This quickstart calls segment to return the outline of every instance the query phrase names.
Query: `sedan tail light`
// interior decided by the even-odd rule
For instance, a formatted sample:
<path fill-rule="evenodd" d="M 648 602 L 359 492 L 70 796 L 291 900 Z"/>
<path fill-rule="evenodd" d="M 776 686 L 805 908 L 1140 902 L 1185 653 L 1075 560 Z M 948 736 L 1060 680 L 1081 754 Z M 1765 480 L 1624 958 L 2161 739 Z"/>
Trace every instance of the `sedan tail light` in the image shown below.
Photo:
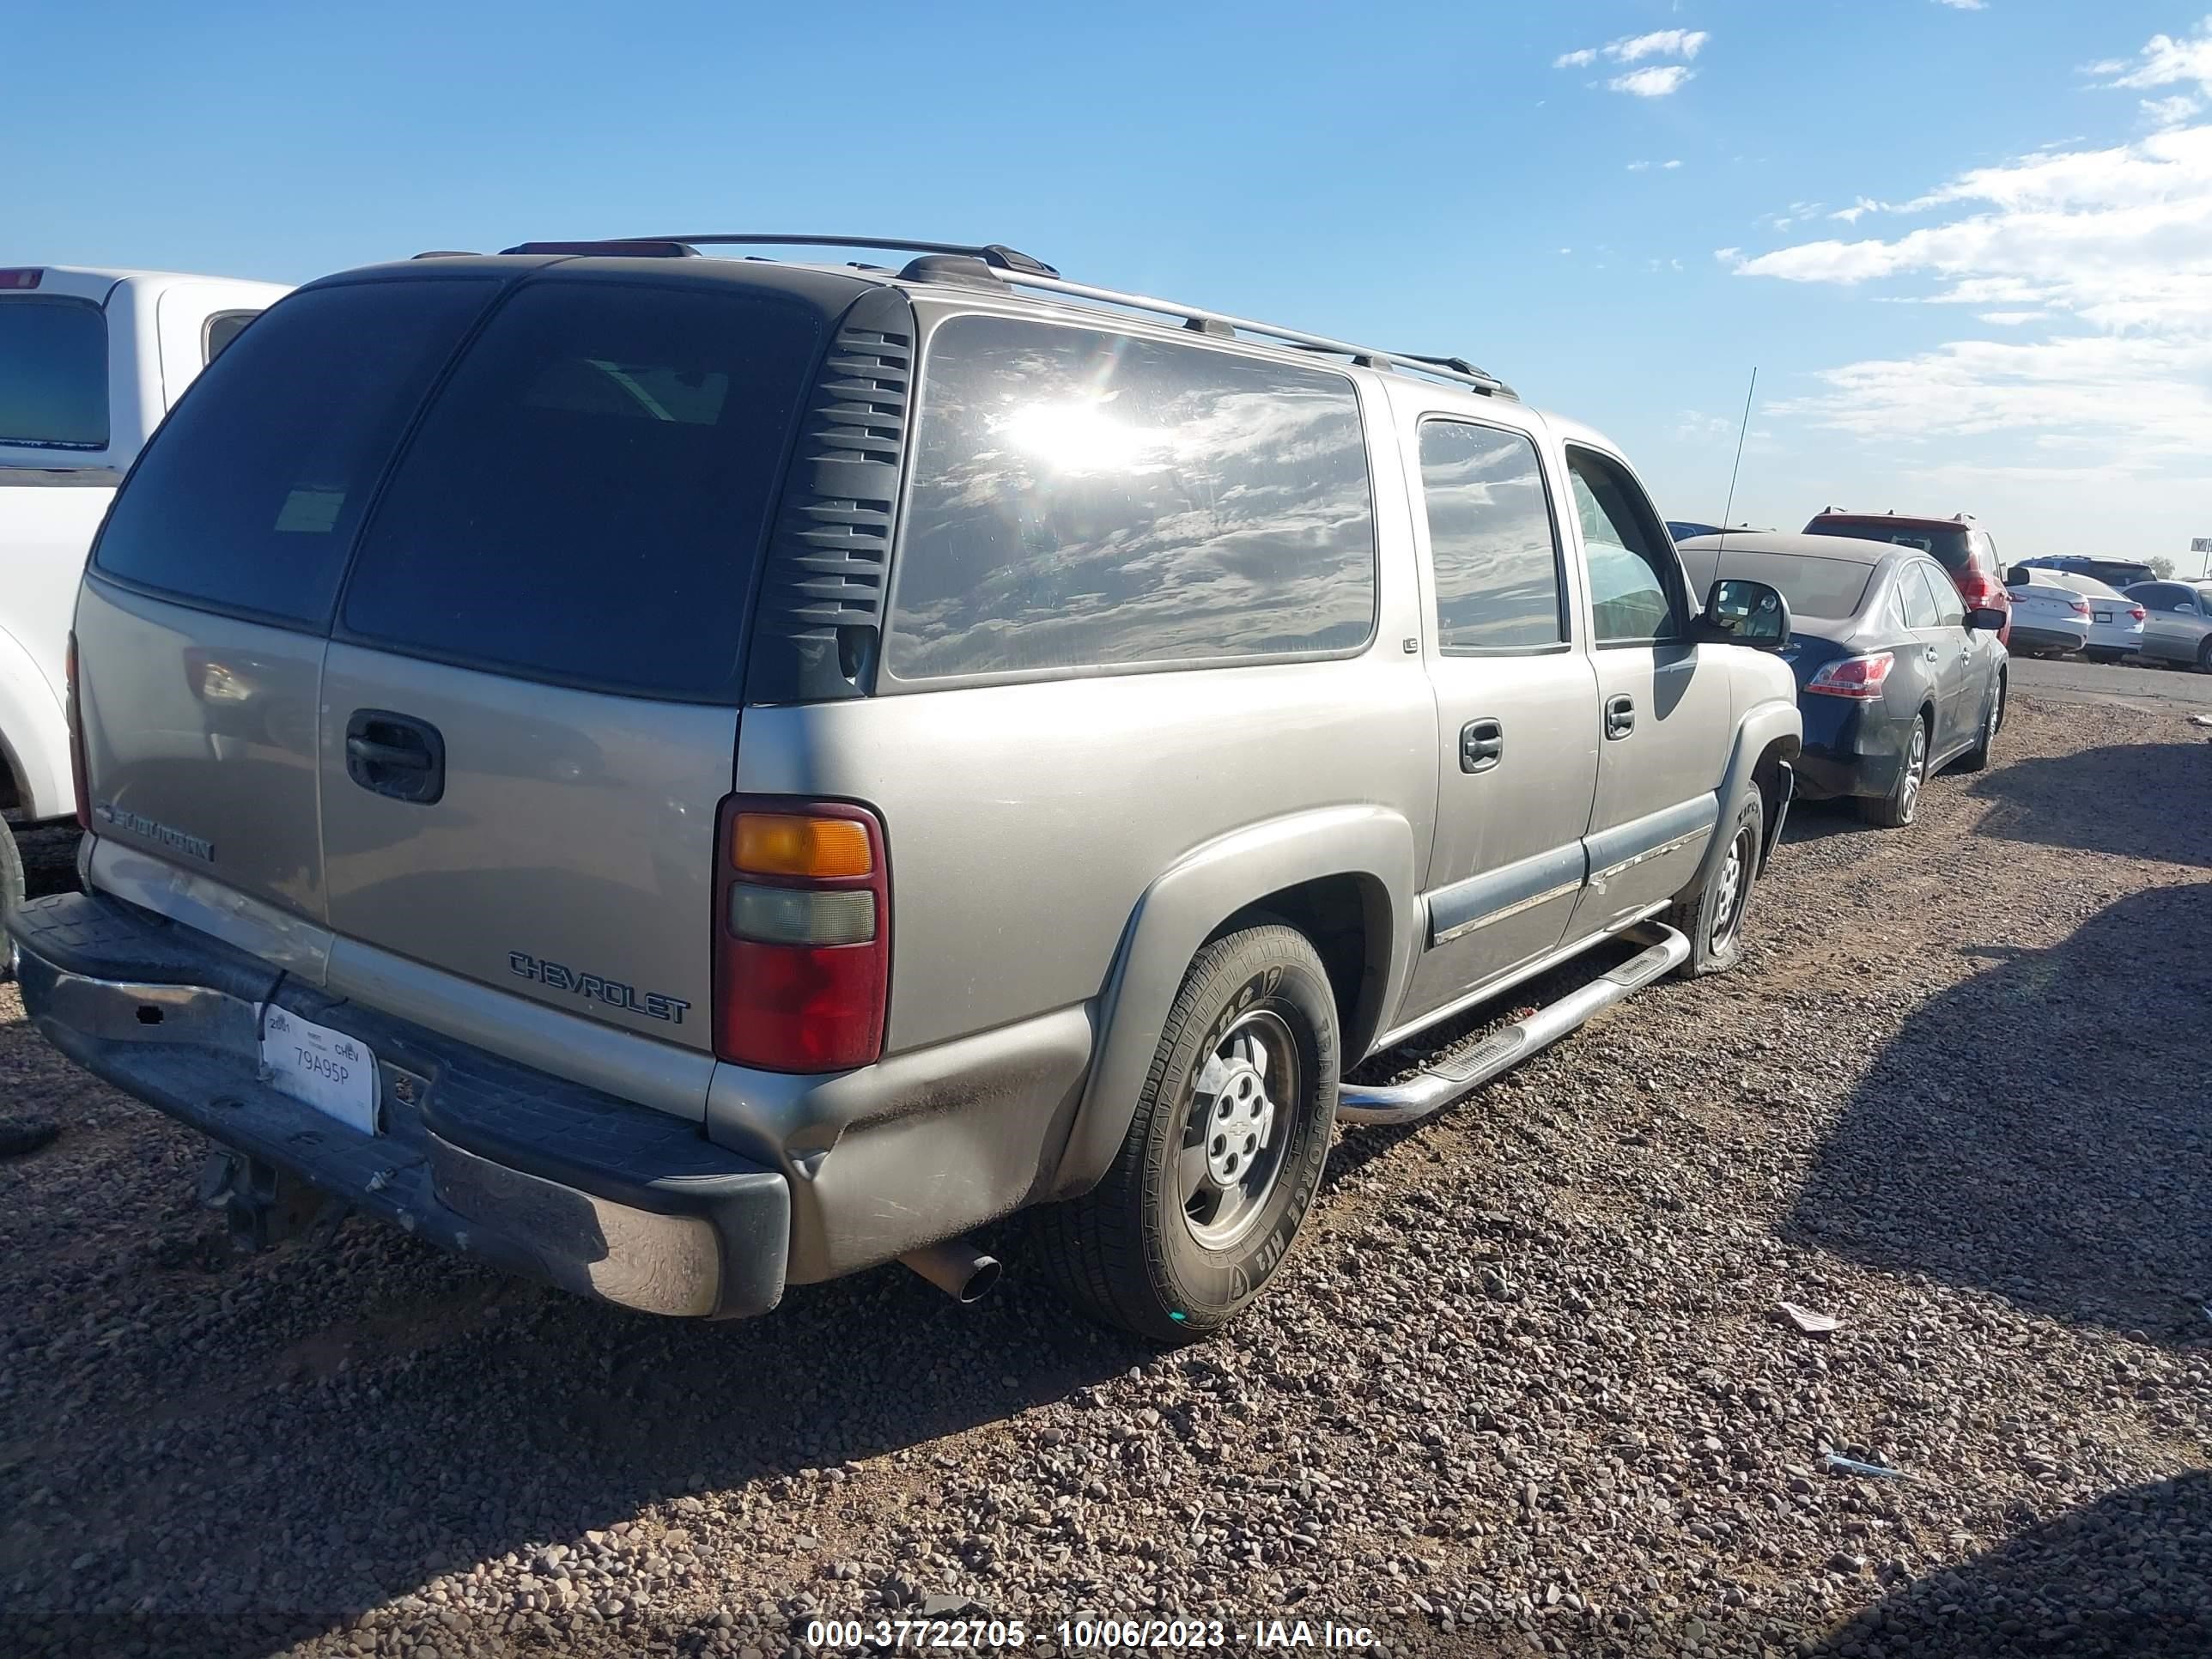
<path fill-rule="evenodd" d="M 1878 701 L 1882 697 L 1885 683 L 1894 665 L 1893 654 L 1887 650 L 1838 659 L 1823 665 L 1804 688 L 1808 692 L 1865 701 Z"/>
<path fill-rule="evenodd" d="M 884 1036 L 889 982 L 889 889 L 883 830 L 873 812 L 848 804 L 733 796 L 723 803 L 719 823 L 714 939 L 714 1050 L 722 1060 L 777 1072 L 819 1073 L 866 1066 L 878 1058 Z"/>
<path fill-rule="evenodd" d="M 2086 617 L 2092 614 L 2090 606 L 2085 599 L 2075 599 L 2070 602 L 2069 608 L 2072 613 L 2077 616 Z"/>
<path fill-rule="evenodd" d="M 2147 620 L 2147 612 L 2144 607 L 2139 605 L 2130 606 L 2129 613 L 2131 622 L 2142 623 Z"/>

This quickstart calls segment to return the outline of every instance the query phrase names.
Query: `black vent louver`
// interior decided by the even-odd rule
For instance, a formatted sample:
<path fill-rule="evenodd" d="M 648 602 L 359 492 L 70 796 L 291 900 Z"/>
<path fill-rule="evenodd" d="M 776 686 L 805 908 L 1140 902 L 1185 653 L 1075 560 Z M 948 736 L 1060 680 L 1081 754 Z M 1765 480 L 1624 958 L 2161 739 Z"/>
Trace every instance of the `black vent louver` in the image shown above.
<path fill-rule="evenodd" d="M 870 686 L 879 640 L 913 380 L 915 330 L 911 304 L 901 290 L 881 287 L 856 301 L 842 320 L 809 399 L 763 572 L 747 674 L 747 701 L 771 704 L 865 696 Z"/>

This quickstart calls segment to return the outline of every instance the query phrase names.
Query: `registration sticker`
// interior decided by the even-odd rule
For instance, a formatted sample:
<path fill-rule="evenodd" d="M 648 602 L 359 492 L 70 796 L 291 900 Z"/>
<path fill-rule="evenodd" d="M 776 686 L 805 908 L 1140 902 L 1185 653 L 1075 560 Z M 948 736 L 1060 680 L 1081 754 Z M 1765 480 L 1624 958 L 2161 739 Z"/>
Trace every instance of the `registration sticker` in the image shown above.
<path fill-rule="evenodd" d="M 374 1056 L 362 1041 L 273 1006 L 267 1008 L 259 1045 L 264 1080 L 276 1089 L 364 1134 L 378 1133 L 378 1075 Z"/>

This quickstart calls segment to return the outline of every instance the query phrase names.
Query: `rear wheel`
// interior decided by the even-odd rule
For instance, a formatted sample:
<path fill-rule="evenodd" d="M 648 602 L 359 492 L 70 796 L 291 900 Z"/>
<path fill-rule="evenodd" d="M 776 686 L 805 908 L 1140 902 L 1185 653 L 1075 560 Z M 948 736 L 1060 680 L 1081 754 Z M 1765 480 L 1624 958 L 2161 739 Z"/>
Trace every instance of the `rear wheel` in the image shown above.
<path fill-rule="evenodd" d="M 1686 975 L 1699 976 L 1728 971 L 1741 961 L 1741 926 L 1758 874 L 1764 836 L 1764 801 L 1760 792 L 1754 787 L 1724 829 L 1729 839 L 1721 854 L 1693 896 L 1680 898 L 1664 918 L 1668 925 L 1683 933 L 1691 941 L 1691 953 L 1680 969 Z"/>
<path fill-rule="evenodd" d="M 2006 677 L 2001 672 L 1996 677 L 1980 731 L 1974 747 L 1967 751 L 1957 763 L 1960 770 L 1972 772 L 1982 770 L 1989 764 L 1995 740 L 2001 728 L 2005 710 L 2007 684 Z"/>
<path fill-rule="evenodd" d="M 2212 672 L 2212 635 L 2209 635 L 2200 644 L 2197 656 L 2197 668 L 2203 672 Z"/>
<path fill-rule="evenodd" d="M 1296 929 L 1273 924 L 1244 930 L 1210 943 L 1192 963 L 1166 1023 L 1146 1085 L 1115 1164 L 1093 1191 L 1039 1212 L 1037 1231 L 1048 1272 L 1069 1299 L 1097 1318 L 1156 1343 L 1183 1342 L 1219 1328 L 1266 1288 L 1285 1258 L 1316 1193 L 1332 1139 L 1341 1062 L 1334 993 L 1313 945 Z"/>
<path fill-rule="evenodd" d="M 1868 823 L 1881 827 L 1899 828 L 1914 822 L 1927 772 L 1929 718 L 1924 714 L 1912 721 L 1904 765 L 1888 795 L 1860 800 L 1861 813 Z"/>

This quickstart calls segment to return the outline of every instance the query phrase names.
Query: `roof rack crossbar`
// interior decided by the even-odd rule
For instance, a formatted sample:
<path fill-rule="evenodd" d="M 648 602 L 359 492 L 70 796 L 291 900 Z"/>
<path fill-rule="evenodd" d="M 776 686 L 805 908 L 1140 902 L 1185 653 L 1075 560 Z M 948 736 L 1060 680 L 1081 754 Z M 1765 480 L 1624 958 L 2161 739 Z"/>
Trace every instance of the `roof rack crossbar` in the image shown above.
<path fill-rule="evenodd" d="M 696 246 L 818 246 L 877 249 L 909 252 L 963 255 L 977 258 L 996 270 L 1056 277 L 1058 270 L 1035 258 L 1000 244 L 971 245 L 890 238 L 798 234 L 753 234 L 750 233 L 624 239 L 641 242 L 672 242 Z"/>
<path fill-rule="evenodd" d="M 1512 389 L 1497 377 L 1461 359 L 1389 351 L 1196 307 L 1182 303 L 1068 281 L 1060 277 L 1001 273 L 1008 285 L 1066 295 L 1172 317 L 1223 325 L 1228 329 L 1312 351 L 1346 356 L 1364 366 L 1393 365 L 1439 380 L 1467 385 L 1481 392 L 1515 398 Z"/>

